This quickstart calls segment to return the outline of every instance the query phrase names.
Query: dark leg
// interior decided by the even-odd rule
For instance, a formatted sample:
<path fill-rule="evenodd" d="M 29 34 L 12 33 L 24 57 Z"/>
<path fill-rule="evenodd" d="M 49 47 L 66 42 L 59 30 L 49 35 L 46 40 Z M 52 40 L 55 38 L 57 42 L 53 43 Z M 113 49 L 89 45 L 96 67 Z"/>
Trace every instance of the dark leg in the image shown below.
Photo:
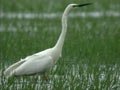
<path fill-rule="evenodd" d="M 45 80 L 48 81 L 48 77 L 46 76 L 44 76 Z"/>
<path fill-rule="evenodd" d="M 44 72 L 43 76 L 45 81 L 47 82 L 48 81 L 48 77 Z"/>

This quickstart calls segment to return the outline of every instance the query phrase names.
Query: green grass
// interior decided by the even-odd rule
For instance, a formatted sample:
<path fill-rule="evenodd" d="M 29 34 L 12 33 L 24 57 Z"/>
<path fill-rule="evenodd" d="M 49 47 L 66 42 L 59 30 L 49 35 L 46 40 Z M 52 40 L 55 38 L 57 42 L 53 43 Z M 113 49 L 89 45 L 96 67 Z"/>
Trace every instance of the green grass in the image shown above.
<path fill-rule="evenodd" d="M 101 89 L 110 90 L 119 90 L 120 88 L 120 33 L 120 17 L 106 16 L 101 17 L 97 18 L 92 17 L 88 17 L 84 18 L 80 17 L 69 18 L 68 23 L 68 30 L 65 42 L 63 49 L 62 56 L 57 63 L 51 70 L 46 73 L 48 75 L 49 81 L 46 83 L 42 76 L 38 78 L 34 77 L 13 77 L 8 80 L 4 77 L 3 72 L 8 66 L 18 61 L 22 58 L 24 58 L 29 55 L 31 55 L 40 51 L 54 46 L 60 34 L 61 30 L 61 17 L 57 18 L 49 19 L 50 18 L 29 19 L 21 18 L 23 19 L 13 18 L 0 18 L 1 22 L 0 23 L 0 30 L 5 30 L 0 32 L 0 86 L 2 90 L 7 90 L 11 89 L 12 90 L 35 90 L 33 89 L 40 90 L 61 90 L 61 86 L 63 90 L 103 90 Z M 68 4 L 74 1 L 70 0 L 62 1 L 34 0 L 36 1 L 22 0 L 18 1 L 16 0 L 12 0 L 9 3 L 8 0 L 2 0 L 1 8 L 1 12 L 13 12 L 17 13 L 18 12 L 25 13 L 29 12 L 36 13 L 49 13 L 53 12 L 55 13 L 59 12 L 62 13 L 67 4 Z M 85 12 L 100 11 L 104 12 L 109 11 L 119 11 L 120 7 L 117 6 L 120 1 L 117 0 L 113 2 L 111 1 L 109 2 L 102 0 L 93 3 L 96 3 L 92 6 L 81 8 L 80 12 L 85 11 Z M 72 12 L 73 13 L 79 12 L 79 9 Z M 84 0 L 85 1 L 80 1 L 81 3 L 88 2 Z M 75 1 L 75 3 L 79 3 L 79 1 Z M 45 4 L 48 8 L 46 10 Z"/>
<path fill-rule="evenodd" d="M 34 0 L 36 1 L 30 0 L 18 0 L 20 1 L 15 0 L 11 0 L 10 4 L 9 1 L 10 0 L 1 0 L 1 4 L 0 2 L 1 6 L 0 4 L 1 11 L 8 12 L 63 12 L 63 11 L 68 4 L 73 3 L 79 3 L 77 4 L 86 3 L 93 3 L 93 6 L 90 8 L 84 8 L 83 10 L 91 11 L 95 10 L 96 11 L 104 11 L 108 10 L 119 11 L 119 7 L 120 9 L 119 5 L 120 1 L 118 0 L 113 1 L 111 0 L 108 2 L 109 1 L 99 0 L 100 1 L 92 0 L 88 0 L 90 1 L 84 0 L 60 0 L 61 1 L 57 0 L 58 1 L 54 0 L 50 1 L 46 0 L 42 1 L 43 0 Z"/>

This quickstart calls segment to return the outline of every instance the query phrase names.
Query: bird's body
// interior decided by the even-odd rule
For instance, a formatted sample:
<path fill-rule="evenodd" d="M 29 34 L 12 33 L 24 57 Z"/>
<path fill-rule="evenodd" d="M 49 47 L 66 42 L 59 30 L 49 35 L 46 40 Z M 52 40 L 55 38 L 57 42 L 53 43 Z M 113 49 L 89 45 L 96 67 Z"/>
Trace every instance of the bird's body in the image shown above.
<path fill-rule="evenodd" d="M 51 68 L 57 61 L 60 56 L 60 52 L 56 50 L 53 50 L 56 48 L 49 48 L 51 49 L 47 49 L 38 53 L 32 55 L 20 60 L 20 61 L 12 65 L 7 69 L 6 70 L 4 73 L 5 73 L 5 75 L 9 77 L 14 75 L 15 76 L 23 76 L 30 75 L 41 74 L 45 72 Z"/>
<path fill-rule="evenodd" d="M 34 54 L 23 59 L 22 59 L 16 63 L 7 68 L 4 73 L 6 77 L 15 76 L 21 76 L 28 75 L 41 74 L 45 72 L 51 68 L 54 64 L 56 64 L 57 61 L 61 55 L 62 49 L 64 42 L 67 30 L 67 17 L 69 13 L 74 7 L 78 7 L 82 6 L 89 5 L 89 3 L 87 4 L 78 5 L 76 4 L 72 4 L 68 5 L 63 14 L 62 19 L 62 31 L 60 36 L 56 44 L 53 48 L 47 49 L 38 53 Z"/>

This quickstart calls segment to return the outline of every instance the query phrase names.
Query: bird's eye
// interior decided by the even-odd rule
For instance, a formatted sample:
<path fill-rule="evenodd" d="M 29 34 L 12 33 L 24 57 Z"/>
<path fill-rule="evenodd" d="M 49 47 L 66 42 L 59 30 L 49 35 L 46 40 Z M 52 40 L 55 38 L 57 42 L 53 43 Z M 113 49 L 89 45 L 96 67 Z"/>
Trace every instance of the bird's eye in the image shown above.
<path fill-rule="evenodd" d="M 78 7 L 78 5 L 74 5 L 71 7 Z"/>

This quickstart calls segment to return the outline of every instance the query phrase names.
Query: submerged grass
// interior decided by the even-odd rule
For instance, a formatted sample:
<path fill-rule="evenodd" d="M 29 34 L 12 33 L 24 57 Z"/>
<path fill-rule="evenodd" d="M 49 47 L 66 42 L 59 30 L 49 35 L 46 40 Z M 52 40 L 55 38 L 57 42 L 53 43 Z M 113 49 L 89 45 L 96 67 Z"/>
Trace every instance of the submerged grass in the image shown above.
<path fill-rule="evenodd" d="M 80 17 L 69 18 L 68 22 L 68 30 L 62 54 L 62 58 L 60 58 L 58 62 L 50 71 L 46 73 L 49 79 L 47 83 L 42 76 L 36 77 L 37 76 L 25 77 L 13 77 L 7 80 L 4 76 L 3 72 L 8 66 L 21 59 L 45 49 L 54 46 L 58 38 L 61 31 L 61 18 L 55 18 L 51 19 L 47 18 L 31 19 L 4 18 L 0 18 L 1 21 L 0 26 L 0 89 L 3 90 L 41 90 L 61 90 L 61 88 L 64 90 L 120 90 L 120 24 L 119 26 L 120 21 L 119 17 L 111 17 L 104 16 L 99 18 L 89 17 L 84 18 Z M 11 6 L 12 2 L 8 4 L 8 7 L 4 8 L 7 3 L 9 3 L 5 0 L 1 2 L 3 3 L 1 11 L 6 12 L 18 12 L 24 10 L 21 12 L 27 12 L 26 10 L 33 12 L 37 12 L 38 10 L 42 12 L 47 9 L 44 7 L 44 3 L 48 4 L 46 0 L 40 3 L 41 6 L 37 8 L 33 3 L 33 8 L 31 9 L 27 0 L 22 4 L 23 0 L 16 2 L 15 0 L 11 0 L 11 1 L 19 4 Z M 109 11 L 111 7 L 109 7 L 110 5 L 115 6 L 111 9 L 114 10 L 116 6 L 116 11 L 120 9 L 120 7 L 114 4 L 120 1 L 116 1 L 112 4 L 111 2 L 105 6 L 100 4 L 100 6 L 104 11 L 108 10 Z M 60 0 L 56 4 L 56 8 L 51 7 L 48 11 L 49 12 L 53 10 L 53 12 L 59 10 L 62 12 L 67 4 L 67 0 L 61 8 Z M 102 10 L 97 7 L 95 10 L 94 7 L 89 7 L 89 9 L 86 8 L 81 10 L 81 11 Z M 48 7 L 54 5 L 52 0 Z M 21 5 L 21 9 L 19 5 Z M 75 12 L 77 11 L 73 11 L 73 13 Z M 103 3 L 103 1 L 100 2 Z"/>

